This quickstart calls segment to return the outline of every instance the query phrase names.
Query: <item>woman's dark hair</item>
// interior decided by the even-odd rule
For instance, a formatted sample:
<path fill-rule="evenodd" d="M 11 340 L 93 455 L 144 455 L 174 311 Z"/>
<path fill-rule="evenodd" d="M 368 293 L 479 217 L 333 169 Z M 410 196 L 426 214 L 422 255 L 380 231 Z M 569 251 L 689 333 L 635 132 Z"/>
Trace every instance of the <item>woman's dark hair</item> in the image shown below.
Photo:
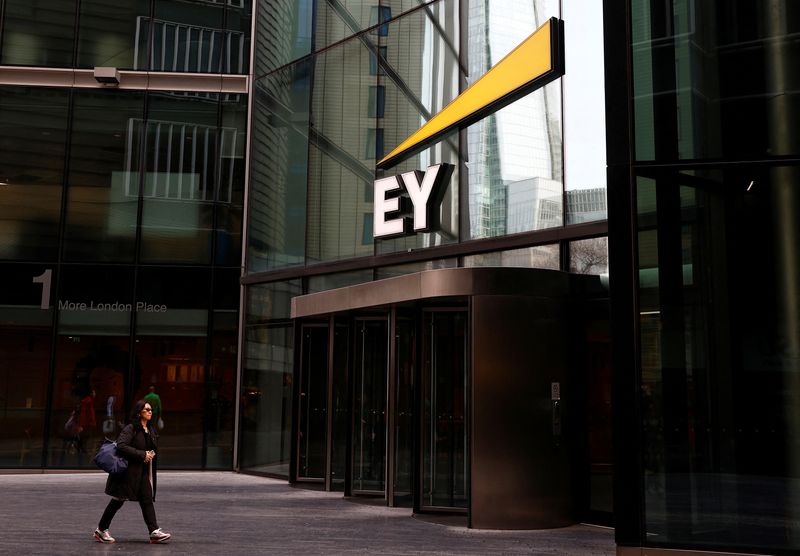
<path fill-rule="evenodd" d="M 130 417 L 129 422 L 135 424 L 139 423 L 141 418 L 141 413 L 145 405 L 150 403 L 142 399 L 134 404 Z"/>

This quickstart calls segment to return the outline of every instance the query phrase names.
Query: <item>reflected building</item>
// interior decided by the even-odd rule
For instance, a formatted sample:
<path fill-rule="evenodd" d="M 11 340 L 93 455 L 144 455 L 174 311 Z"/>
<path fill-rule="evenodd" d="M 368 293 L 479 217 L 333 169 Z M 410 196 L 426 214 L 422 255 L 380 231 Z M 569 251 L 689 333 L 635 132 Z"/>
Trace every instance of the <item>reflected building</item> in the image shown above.
<path fill-rule="evenodd" d="M 550 85 L 538 90 L 468 128 L 468 156 L 470 199 L 470 238 L 492 237 L 562 225 L 560 192 L 547 185 L 556 184 L 559 190 L 563 182 L 563 168 L 560 87 Z M 547 20 L 553 12 L 552 2 L 547 0 L 494 3 L 487 2 L 470 2 L 468 24 L 470 36 L 468 58 L 470 84 L 484 74 Z M 514 206 L 517 201 L 530 203 L 533 197 L 550 198 L 550 202 L 559 204 L 545 209 L 552 217 L 540 219 L 538 206 Z M 511 184 L 521 184 L 528 181 L 528 188 L 543 185 L 544 191 L 521 193 L 527 186 L 517 185 L 514 195 L 510 191 Z M 533 210 L 528 216 L 524 213 Z"/>

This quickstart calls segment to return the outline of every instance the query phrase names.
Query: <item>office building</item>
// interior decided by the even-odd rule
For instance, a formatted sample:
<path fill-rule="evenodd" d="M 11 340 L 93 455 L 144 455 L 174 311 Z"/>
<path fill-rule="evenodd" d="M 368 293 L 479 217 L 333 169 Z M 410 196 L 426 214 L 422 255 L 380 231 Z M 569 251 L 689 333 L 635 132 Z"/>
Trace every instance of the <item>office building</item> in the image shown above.
<path fill-rule="evenodd" d="M 548 528 L 582 521 L 615 526 L 618 554 L 672 554 L 677 550 L 790 554 L 800 549 L 800 404 L 797 185 L 797 8 L 786 0 L 756 2 L 616 0 L 301 0 L 0 0 L 0 467 L 9 470 L 87 469 L 98 441 L 117 433 L 131 404 L 152 390 L 162 399 L 161 468 L 218 469 L 261 474 L 423 513 L 460 514 L 475 528 Z M 549 24 L 562 75 L 449 131 L 389 167 L 380 160 L 444 110 L 536 30 Z M 432 168 L 447 168 L 427 210 L 414 213 L 410 199 L 395 201 L 410 219 L 426 217 L 426 227 L 383 236 L 378 232 L 398 211 L 380 212 L 386 180 L 422 180 Z"/>

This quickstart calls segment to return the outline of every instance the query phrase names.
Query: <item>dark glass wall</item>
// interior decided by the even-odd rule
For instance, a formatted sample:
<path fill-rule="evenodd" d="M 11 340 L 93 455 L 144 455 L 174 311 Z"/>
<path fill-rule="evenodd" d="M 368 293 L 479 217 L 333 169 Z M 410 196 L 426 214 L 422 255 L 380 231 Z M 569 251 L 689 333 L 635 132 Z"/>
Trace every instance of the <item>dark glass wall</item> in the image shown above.
<path fill-rule="evenodd" d="M 800 28 L 800 5 L 786 0 L 763 0 L 758 2 L 713 0 L 704 2 L 631 0 L 634 110 L 635 114 L 635 151 L 637 160 L 673 161 L 691 159 L 716 159 L 765 158 L 797 154 L 794 123 L 799 106 L 797 63 L 800 49 L 794 37 Z"/>
<path fill-rule="evenodd" d="M 798 167 L 739 167 L 641 173 L 637 179 L 639 263 L 643 456 L 645 495 L 644 516 L 649 543 L 799 550 L 798 536 L 800 439 L 800 404 L 797 399 L 799 301 L 797 256 L 800 231 L 795 215 L 800 201 L 797 191 Z"/>
<path fill-rule="evenodd" d="M 7 0 L 1 4 L 3 28 L 0 32 L 0 64 L 9 65 L 92 68 L 96 66 L 109 66 L 123 69 L 199 73 L 220 73 L 243 74 L 249 72 L 251 0 L 118 0 Z"/>
<path fill-rule="evenodd" d="M 130 405 L 151 391 L 161 397 L 161 467 L 186 468 L 230 468 L 232 464 L 239 274 L 247 103 L 246 95 L 200 93 L 1 87 L 0 113 L 3 132 L 0 154 L 0 264 L 5 298 L 0 303 L 0 406 L 4 432 L 0 437 L 0 467 L 91 468 L 91 457 L 104 436 L 114 437 L 127 419 Z"/>
<path fill-rule="evenodd" d="M 797 516 L 800 512 L 800 406 L 797 402 L 800 306 L 797 254 L 800 247 L 798 204 L 800 145 L 796 131 L 797 95 L 797 5 L 783 0 L 755 2 L 702 2 L 631 0 L 632 67 L 633 184 L 627 184 L 629 168 L 617 173 L 616 204 L 624 221 L 626 201 L 633 210 L 634 252 L 629 260 L 639 290 L 633 320 L 640 350 L 634 376 L 620 378 L 617 383 L 640 384 L 640 391 L 629 407 L 638 409 L 638 426 L 622 427 L 630 437 L 623 441 L 642 481 L 635 497 L 616 492 L 625 502 L 617 539 L 626 544 L 794 554 L 800 548 Z M 628 132 L 623 126 L 610 125 L 610 138 Z M 619 228 L 609 243 L 624 241 L 626 232 Z M 617 250 L 612 265 L 629 257 Z"/>

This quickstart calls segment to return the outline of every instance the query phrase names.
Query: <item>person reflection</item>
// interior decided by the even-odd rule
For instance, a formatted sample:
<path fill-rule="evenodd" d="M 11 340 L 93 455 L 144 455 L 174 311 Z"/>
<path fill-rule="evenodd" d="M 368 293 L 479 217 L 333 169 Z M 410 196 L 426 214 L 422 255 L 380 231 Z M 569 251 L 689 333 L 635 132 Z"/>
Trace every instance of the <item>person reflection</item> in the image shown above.
<path fill-rule="evenodd" d="M 83 398 L 80 402 L 78 445 L 79 463 L 83 465 L 87 447 L 92 450 L 95 436 L 96 420 L 96 415 L 94 405 L 94 401 L 96 396 L 96 392 L 93 388 L 88 395 Z"/>

